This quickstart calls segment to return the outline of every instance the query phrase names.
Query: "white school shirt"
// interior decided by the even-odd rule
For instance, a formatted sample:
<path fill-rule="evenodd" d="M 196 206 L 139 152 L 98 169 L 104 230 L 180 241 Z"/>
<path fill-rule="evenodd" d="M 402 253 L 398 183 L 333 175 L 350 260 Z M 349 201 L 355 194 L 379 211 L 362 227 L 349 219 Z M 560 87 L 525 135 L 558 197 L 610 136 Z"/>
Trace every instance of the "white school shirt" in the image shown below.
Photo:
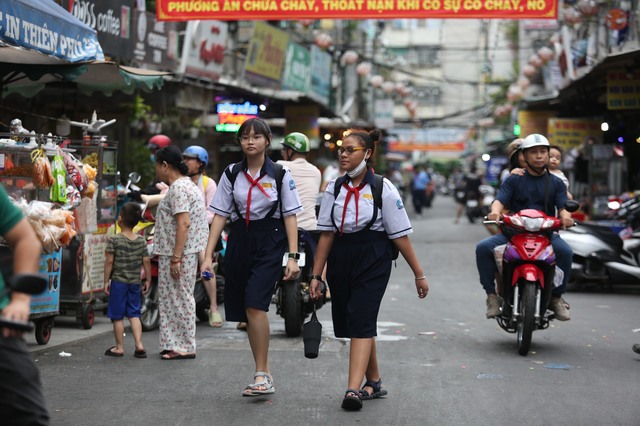
<path fill-rule="evenodd" d="M 230 217 L 233 222 L 239 219 L 234 206 L 234 200 L 244 221 L 248 198 L 248 191 L 251 185 L 244 172 L 247 171 L 246 161 L 243 161 L 240 171 L 236 177 L 232 193 L 232 187 L 225 170 L 220 179 L 211 207 L 217 216 Z M 258 174 L 251 177 L 255 180 L 259 178 L 263 172 L 267 173 L 259 180 L 258 185 L 264 190 L 268 197 L 256 186 L 251 189 L 250 221 L 264 219 L 278 200 L 277 186 L 275 178 L 275 172 L 274 163 L 268 158 Z M 295 215 L 302 211 L 302 207 L 294 180 L 289 170 L 285 166 L 280 198 L 283 207 L 276 207 L 273 218 L 281 218 L 281 213 L 285 216 Z M 233 168 L 233 164 L 226 168 Z"/>
<path fill-rule="evenodd" d="M 317 224 L 317 220 L 315 211 L 317 199 L 322 179 L 321 174 L 318 168 L 303 158 L 298 158 L 293 161 L 279 161 L 277 162 L 290 170 L 295 181 L 296 185 L 303 209 L 297 216 L 297 226 L 302 229 L 310 231 L 316 230 Z"/>
<path fill-rule="evenodd" d="M 383 178 L 382 209 L 378 209 L 378 214 L 376 220 L 369 229 L 373 231 L 385 231 L 390 239 L 400 238 L 413 232 L 412 227 L 398 191 L 388 179 Z M 371 185 L 373 181 L 373 173 L 369 171 L 363 181 L 368 183 L 360 192 L 358 203 L 358 219 L 356 225 L 356 215 L 355 194 L 351 194 L 347 208 L 343 228 L 343 233 L 352 233 L 357 232 L 365 228 L 373 217 L 374 203 Z M 342 221 L 342 216 L 347 193 L 346 189 L 342 188 L 337 198 L 334 198 L 334 190 L 336 178 L 328 184 L 323 196 L 318 219 L 317 230 L 339 232 Z M 330 217 L 333 208 L 333 223 Z M 352 186 L 349 179 L 346 184 Z"/>

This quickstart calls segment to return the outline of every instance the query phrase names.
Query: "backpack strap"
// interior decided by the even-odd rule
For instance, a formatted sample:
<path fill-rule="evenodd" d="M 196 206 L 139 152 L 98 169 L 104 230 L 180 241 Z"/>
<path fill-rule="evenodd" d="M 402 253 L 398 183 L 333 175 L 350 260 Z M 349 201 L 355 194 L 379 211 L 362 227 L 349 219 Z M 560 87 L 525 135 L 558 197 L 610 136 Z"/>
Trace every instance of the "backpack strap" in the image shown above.
<path fill-rule="evenodd" d="M 210 181 L 210 178 L 207 176 L 203 174 L 202 177 L 203 189 L 206 194 L 206 190 Z"/>
<path fill-rule="evenodd" d="M 382 208 L 383 176 L 374 173 L 374 183 L 371 187 L 374 201 L 374 211 L 371 219 L 363 230 L 366 230 L 370 229 L 377 219 L 378 215 L 378 210 Z M 334 187 L 334 202 L 338 196 L 344 183 L 346 183 L 348 179 L 346 174 L 336 179 Z M 334 226 L 337 229 L 334 219 L 333 211 L 335 207 L 335 202 L 333 203 L 331 218 Z"/>
<path fill-rule="evenodd" d="M 275 177 L 278 196 L 278 201 L 274 205 L 265 218 L 268 218 L 272 217 L 279 205 L 282 220 L 283 217 L 282 212 L 281 193 L 285 171 L 282 165 L 272 161 L 275 171 Z M 235 163 L 224 171 L 231 185 L 231 192 L 233 192 L 236 179 L 242 167 L 242 162 Z M 236 213 L 238 217 L 242 217 L 236 203 L 234 198 L 232 197 Z"/>

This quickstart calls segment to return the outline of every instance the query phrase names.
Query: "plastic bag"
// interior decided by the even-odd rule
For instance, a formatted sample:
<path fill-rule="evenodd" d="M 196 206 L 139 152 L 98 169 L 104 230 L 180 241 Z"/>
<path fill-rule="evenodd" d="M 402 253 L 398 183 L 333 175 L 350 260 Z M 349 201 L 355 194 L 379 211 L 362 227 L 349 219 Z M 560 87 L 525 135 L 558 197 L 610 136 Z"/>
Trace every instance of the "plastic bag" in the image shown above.
<path fill-rule="evenodd" d="M 494 257 L 500 274 L 502 274 L 503 260 L 503 258 L 504 252 L 506 248 L 506 244 L 501 244 L 503 245 L 496 246 L 494 249 Z"/>
<path fill-rule="evenodd" d="M 64 165 L 68 174 L 68 176 L 72 184 L 82 193 L 87 186 L 88 182 L 87 176 L 85 174 L 81 164 L 77 162 L 77 160 L 69 154 L 65 152 L 60 150 L 59 152 L 63 159 Z"/>
<path fill-rule="evenodd" d="M 37 188 L 50 188 L 55 182 L 51 170 L 51 165 L 47 157 L 42 149 L 37 149 L 32 152 L 31 156 L 34 166 L 33 177 L 33 181 Z"/>

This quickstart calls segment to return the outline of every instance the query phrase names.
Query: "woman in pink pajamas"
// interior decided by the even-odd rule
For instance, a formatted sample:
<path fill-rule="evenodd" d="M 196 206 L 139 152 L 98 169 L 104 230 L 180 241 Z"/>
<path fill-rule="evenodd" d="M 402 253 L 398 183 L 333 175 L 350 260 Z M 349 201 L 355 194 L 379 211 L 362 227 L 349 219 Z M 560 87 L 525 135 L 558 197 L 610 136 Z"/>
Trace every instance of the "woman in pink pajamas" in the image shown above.
<path fill-rule="evenodd" d="M 162 359 L 170 360 L 195 358 L 196 350 L 195 335 L 196 327 L 195 300 L 193 295 L 198 267 L 198 253 L 206 247 L 208 233 L 205 208 L 200 190 L 187 175 L 188 166 L 184 163 L 181 150 L 174 146 L 169 146 L 156 151 L 156 178 L 169 185 L 169 190 L 158 206 L 156 217 L 154 252 L 159 255 L 159 272 L 158 282 L 160 317 L 160 346 Z"/>

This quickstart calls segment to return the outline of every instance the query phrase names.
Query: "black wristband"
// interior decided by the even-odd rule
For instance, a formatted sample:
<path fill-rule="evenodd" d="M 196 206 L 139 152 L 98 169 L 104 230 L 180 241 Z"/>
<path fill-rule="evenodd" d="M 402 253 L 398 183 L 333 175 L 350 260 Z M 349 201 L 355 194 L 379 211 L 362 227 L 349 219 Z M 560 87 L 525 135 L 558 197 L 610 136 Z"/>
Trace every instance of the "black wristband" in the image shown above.
<path fill-rule="evenodd" d="M 300 253 L 294 252 L 289 252 L 288 254 L 288 258 L 291 259 L 299 260 L 300 258 Z"/>
<path fill-rule="evenodd" d="M 310 283 L 313 279 L 315 279 L 324 285 L 325 283 L 323 279 L 322 280 L 322 276 L 318 275 L 312 275 L 314 274 L 310 275 L 309 279 Z"/>

